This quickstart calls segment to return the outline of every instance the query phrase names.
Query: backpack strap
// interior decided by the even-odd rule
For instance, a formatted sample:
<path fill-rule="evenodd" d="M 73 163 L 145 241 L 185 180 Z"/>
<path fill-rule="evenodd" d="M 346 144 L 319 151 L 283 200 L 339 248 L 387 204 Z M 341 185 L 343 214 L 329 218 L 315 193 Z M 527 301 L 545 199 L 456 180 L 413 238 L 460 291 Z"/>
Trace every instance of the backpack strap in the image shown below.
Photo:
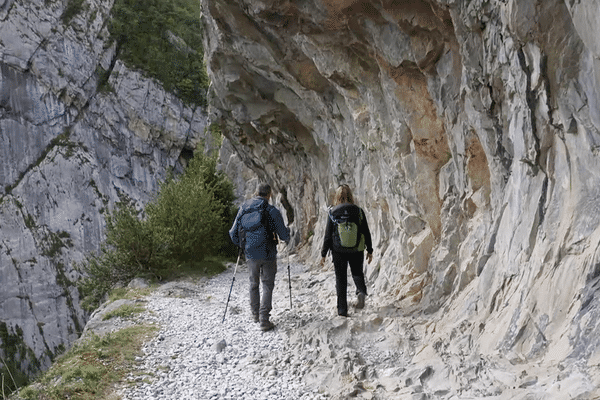
<path fill-rule="evenodd" d="M 328 210 L 328 215 L 331 221 L 335 224 L 337 224 L 337 222 L 334 218 L 332 214 L 332 207 L 329 207 Z"/>
<path fill-rule="evenodd" d="M 275 233 L 274 224 L 270 215 L 269 209 L 269 205 L 268 201 L 264 201 L 264 205 L 261 205 L 262 210 L 261 211 L 261 223 L 265 228 L 267 236 L 267 240 L 278 244 L 278 240 Z"/>

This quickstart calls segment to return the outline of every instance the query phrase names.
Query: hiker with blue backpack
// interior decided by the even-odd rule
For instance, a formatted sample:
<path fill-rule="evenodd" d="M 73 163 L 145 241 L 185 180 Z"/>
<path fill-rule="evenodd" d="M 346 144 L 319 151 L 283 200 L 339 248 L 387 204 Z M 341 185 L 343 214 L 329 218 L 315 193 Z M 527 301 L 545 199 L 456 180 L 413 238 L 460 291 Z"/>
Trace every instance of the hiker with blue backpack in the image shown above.
<path fill-rule="evenodd" d="M 364 255 L 364 250 L 367 250 L 367 262 L 371 263 L 373 254 L 372 241 L 370 232 L 364 211 L 355 204 L 351 189 L 348 185 L 342 185 L 337 188 L 334 198 L 334 204 L 328 211 L 328 220 L 321 253 L 322 257 L 320 265 L 324 265 L 327 254 L 331 250 L 336 279 L 337 305 L 338 315 L 348 317 L 347 292 L 347 269 L 349 264 L 358 298 L 355 308 L 360 309 L 364 308 L 367 292 L 363 269 Z"/>
<path fill-rule="evenodd" d="M 250 275 L 250 307 L 255 322 L 260 322 L 260 330 L 267 331 L 273 329 L 274 325 L 270 320 L 270 314 L 272 307 L 272 295 L 277 267 L 277 248 L 278 238 L 288 243 L 290 239 L 290 232 L 284 221 L 280 211 L 269 203 L 272 191 L 270 185 L 263 183 L 258 186 L 256 196 L 241 205 L 229 234 L 232 241 L 237 246 L 245 253 L 246 260 Z M 262 300 L 259 286 L 262 281 Z"/>

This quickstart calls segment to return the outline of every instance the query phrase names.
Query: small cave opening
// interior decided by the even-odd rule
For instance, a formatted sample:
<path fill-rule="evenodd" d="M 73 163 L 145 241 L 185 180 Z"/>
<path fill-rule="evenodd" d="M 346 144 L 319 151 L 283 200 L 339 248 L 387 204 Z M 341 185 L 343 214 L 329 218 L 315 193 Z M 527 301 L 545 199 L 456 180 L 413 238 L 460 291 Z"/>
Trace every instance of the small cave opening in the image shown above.
<path fill-rule="evenodd" d="M 191 149 L 187 148 L 183 148 L 180 153 L 179 158 L 182 163 L 182 164 L 187 165 L 187 164 L 194 156 L 194 151 Z"/>
<path fill-rule="evenodd" d="M 284 187 L 280 189 L 281 197 L 281 201 L 284 208 L 286 212 L 286 216 L 288 221 L 288 225 L 291 225 L 294 221 L 294 211 L 288 199 L 287 194 L 287 188 Z"/>

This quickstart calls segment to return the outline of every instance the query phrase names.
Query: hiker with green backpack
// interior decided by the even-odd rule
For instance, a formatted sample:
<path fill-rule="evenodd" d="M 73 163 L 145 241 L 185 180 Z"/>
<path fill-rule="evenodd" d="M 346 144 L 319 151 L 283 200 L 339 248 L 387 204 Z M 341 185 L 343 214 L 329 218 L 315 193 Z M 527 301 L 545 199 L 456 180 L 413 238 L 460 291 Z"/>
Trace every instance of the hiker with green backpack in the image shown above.
<path fill-rule="evenodd" d="M 322 259 L 320 265 L 324 265 L 327 254 L 331 250 L 336 277 L 337 309 L 338 315 L 347 317 L 348 313 L 347 296 L 347 269 L 349 264 L 358 298 L 355 308 L 363 309 L 367 292 L 363 268 L 364 250 L 367 250 L 367 262 L 371 263 L 373 254 L 372 241 L 370 232 L 364 211 L 359 206 L 355 205 L 351 189 L 348 185 L 342 185 L 335 191 L 334 204 L 328 211 L 328 221 L 321 253 Z"/>

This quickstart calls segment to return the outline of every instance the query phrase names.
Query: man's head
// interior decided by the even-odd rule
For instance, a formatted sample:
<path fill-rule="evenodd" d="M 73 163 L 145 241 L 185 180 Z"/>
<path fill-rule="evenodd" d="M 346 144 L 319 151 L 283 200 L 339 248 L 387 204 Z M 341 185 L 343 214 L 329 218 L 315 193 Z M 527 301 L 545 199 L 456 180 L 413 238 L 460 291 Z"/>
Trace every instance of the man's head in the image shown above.
<path fill-rule="evenodd" d="M 270 185 L 266 183 L 262 183 L 258 185 L 257 190 L 257 195 L 261 197 L 268 198 L 271 196 L 272 190 Z"/>

